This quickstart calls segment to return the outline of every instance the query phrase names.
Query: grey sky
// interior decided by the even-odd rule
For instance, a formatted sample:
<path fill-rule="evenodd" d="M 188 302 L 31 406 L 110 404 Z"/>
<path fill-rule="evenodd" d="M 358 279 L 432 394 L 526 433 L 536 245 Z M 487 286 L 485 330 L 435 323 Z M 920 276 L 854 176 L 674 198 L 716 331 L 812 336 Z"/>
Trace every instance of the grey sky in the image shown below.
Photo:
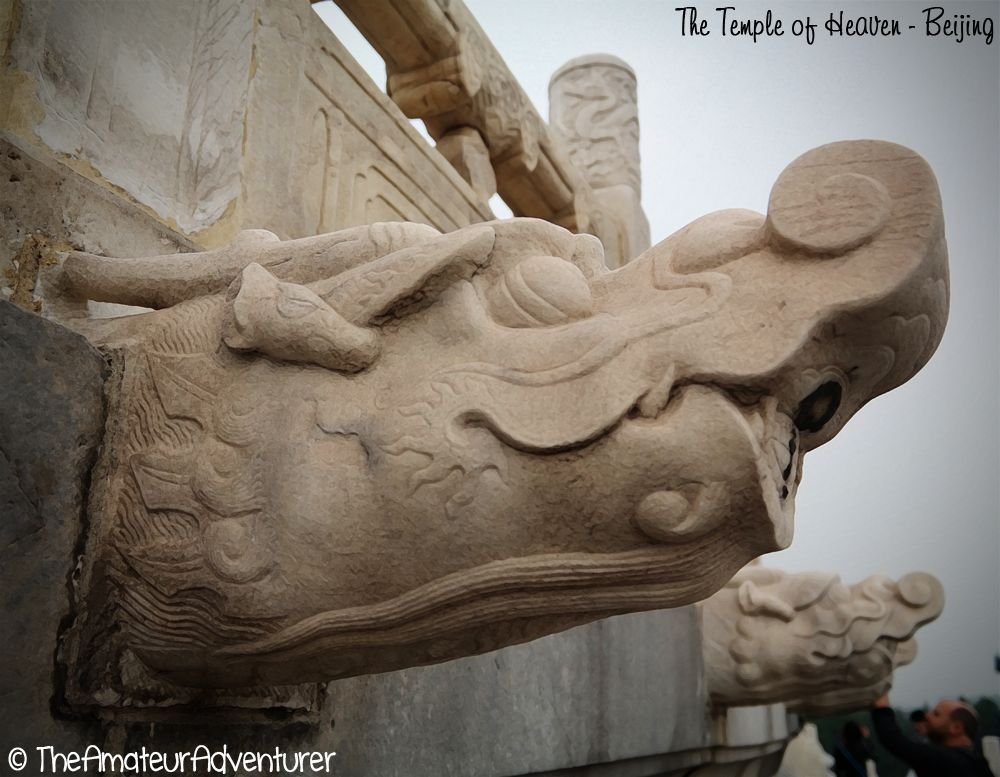
<path fill-rule="evenodd" d="M 943 617 L 920 632 L 918 661 L 899 672 L 893 701 L 912 706 L 946 695 L 1000 694 L 1000 676 L 993 671 L 993 655 L 1000 651 L 1000 177 L 1000 40 L 927 38 L 919 3 L 732 3 L 741 17 L 763 16 L 768 7 L 787 25 L 808 15 L 821 23 L 831 11 L 899 18 L 904 34 L 897 38 L 831 38 L 820 25 L 814 45 L 790 35 L 757 41 L 720 36 L 715 2 L 697 6 L 713 32 L 705 38 L 682 37 L 678 3 L 649 0 L 465 0 L 543 116 L 547 114 L 547 78 L 566 60 L 585 53 L 608 52 L 630 62 L 638 77 L 644 202 L 654 243 L 701 215 L 723 208 L 744 207 L 764 212 L 771 184 L 786 164 L 809 148 L 839 139 L 880 138 L 908 145 L 928 159 L 940 181 L 951 260 L 952 309 L 944 341 L 928 366 L 910 383 L 864 408 L 832 443 L 808 456 L 798 497 L 795 540 L 791 548 L 764 561 L 785 570 L 831 569 L 850 583 L 877 572 L 896 576 L 923 569 L 942 579 L 948 599 Z M 385 68 L 335 10 L 323 9 L 336 33 L 382 87 Z M 1000 2 L 944 3 L 946 18 L 962 12 L 1000 24 Z"/>

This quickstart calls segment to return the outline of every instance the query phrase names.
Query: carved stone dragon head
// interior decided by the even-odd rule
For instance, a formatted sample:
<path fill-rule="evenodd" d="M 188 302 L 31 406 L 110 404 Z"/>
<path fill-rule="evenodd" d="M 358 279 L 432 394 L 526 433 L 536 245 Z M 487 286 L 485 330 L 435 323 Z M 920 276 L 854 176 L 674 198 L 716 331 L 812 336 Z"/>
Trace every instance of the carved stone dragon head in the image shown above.
<path fill-rule="evenodd" d="M 926 573 L 912 573 L 895 582 L 883 576 L 872 576 L 848 588 L 836 575 L 822 572 L 786 573 L 760 566 L 748 566 L 702 605 L 704 654 L 709 695 L 714 705 L 722 707 L 746 706 L 784 702 L 792 709 L 804 713 L 844 711 L 868 704 L 888 689 L 895 668 L 913 661 L 917 647 L 912 637 L 918 628 L 938 618 L 944 606 L 943 588 L 936 578 Z"/>
<path fill-rule="evenodd" d="M 879 697 L 889 692 L 895 680 L 895 673 L 898 668 L 911 664 L 916 659 L 918 650 L 916 639 L 910 638 L 890 646 L 891 650 L 891 671 L 884 673 L 884 664 L 880 671 L 869 673 L 877 679 L 866 684 L 863 678 L 859 678 L 859 685 L 845 685 L 835 689 L 786 701 L 785 706 L 790 711 L 807 717 L 821 717 L 846 713 L 868 707 Z"/>
<path fill-rule="evenodd" d="M 84 642 L 101 643 L 112 632 L 149 670 L 184 686 L 225 686 L 301 682 L 393 669 L 486 651 L 617 613 L 683 605 L 710 595 L 750 558 L 788 545 L 803 454 L 830 439 L 863 403 L 907 380 L 927 361 L 941 337 L 947 310 L 946 250 L 937 185 L 924 160 L 898 145 L 864 140 L 821 147 L 792 162 L 774 185 L 767 215 L 728 210 L 699 219 L 615 272 L 606 270 L 599 241 L 537 220 L 517 219 L 467 227 L 448 234 L 413 224 L 378 224 L 284 243 L 266 232 L 247 233 L 225 250 L 127 260 L 72 253 L 62 266 L 62 286 L 71 297 L 159 308 L 151 313 L 86 324 L 90 339 L 120 356 L 121 380 L 112 398 L 114 418 L 94 495 L 90 585 L 103 593 L 84 602 Z"/>

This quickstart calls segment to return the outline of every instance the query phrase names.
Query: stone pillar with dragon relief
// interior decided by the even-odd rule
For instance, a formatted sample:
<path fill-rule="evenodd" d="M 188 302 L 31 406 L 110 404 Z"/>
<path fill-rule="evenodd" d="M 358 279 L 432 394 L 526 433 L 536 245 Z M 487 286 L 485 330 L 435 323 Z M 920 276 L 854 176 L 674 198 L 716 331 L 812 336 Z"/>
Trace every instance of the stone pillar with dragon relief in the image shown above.
<path fill-rule="evenodd" d="M 563 142 L 571 161 L 592 188 L 596 209 L 590 216 L 591 231 L 602 239 L 609 265 L 617 268 L 650 246 L 649 224 L 641 205 L 641 177 L 639 147 L 639 127 L 636 77 L 632 69 L 623 61 L 613 56 L 600 54 L 578 57 L 565 64 L 551 78 L 549 87 L 550 127 Z"/>

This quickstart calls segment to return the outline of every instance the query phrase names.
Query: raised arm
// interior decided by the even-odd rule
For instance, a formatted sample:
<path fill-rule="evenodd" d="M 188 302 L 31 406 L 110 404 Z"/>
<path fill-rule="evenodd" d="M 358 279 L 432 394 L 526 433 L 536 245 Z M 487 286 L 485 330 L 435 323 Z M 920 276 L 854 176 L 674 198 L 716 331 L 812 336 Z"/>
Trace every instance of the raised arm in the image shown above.
<path fill-rule="evenodd" d="M 899 727 L 893 710 L 889 705 L 887 696 L 882 696 L 874 702 L 871 712 L 873 728 L 881 745 L 893 755 L 910 765 L 933 766 L 939 768 L 950 768 L 953 764 L 939 748 L 930 744 L 914 741 L 903 734 Z"/>

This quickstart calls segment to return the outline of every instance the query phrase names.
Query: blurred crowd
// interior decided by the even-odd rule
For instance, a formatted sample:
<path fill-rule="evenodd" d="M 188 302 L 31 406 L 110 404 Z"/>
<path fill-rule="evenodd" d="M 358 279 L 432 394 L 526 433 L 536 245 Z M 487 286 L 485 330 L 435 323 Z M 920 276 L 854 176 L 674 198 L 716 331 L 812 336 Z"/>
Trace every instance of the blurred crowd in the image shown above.
<path fill-rule="evenodd" d="M 799 736 L 789 744 L 778 777 L 985 777 L 1000 777 L 1000 721 L 995 703 L 983 700 L 989 718 L 984 726 L 979 711 L 965 699 L 944 699 L 930 709 L 914 710 L 907 715 L 898 716 L 889 703 L 888 697 L 883 696 L 874 702 L 866 716 L 854 716 L 841 724 L 832 738 L 823 744 L 814 724 L 806 724 Z"/>

